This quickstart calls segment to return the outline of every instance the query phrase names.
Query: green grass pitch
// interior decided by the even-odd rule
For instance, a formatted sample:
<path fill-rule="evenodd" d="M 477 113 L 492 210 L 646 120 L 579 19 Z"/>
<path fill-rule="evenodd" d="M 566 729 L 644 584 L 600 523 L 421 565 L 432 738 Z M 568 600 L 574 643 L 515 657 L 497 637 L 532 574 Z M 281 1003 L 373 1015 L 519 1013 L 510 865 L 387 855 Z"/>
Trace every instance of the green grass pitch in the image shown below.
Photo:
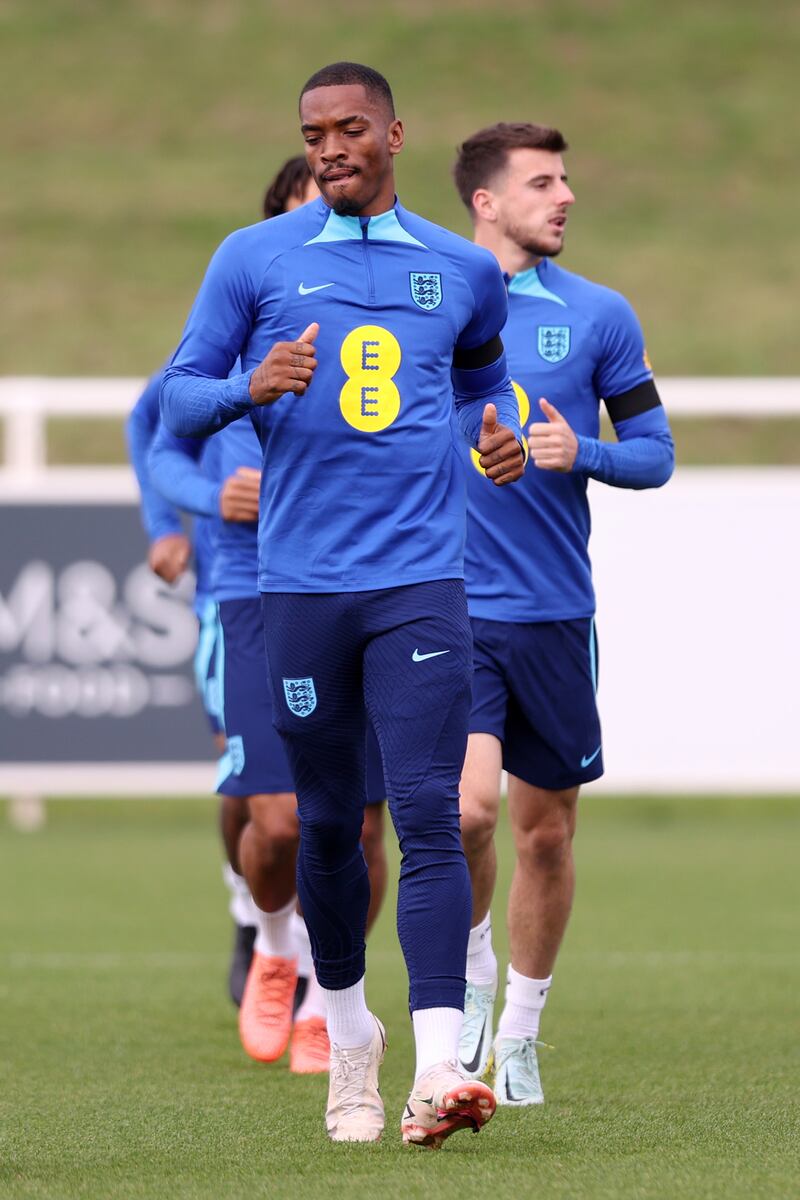
<path fill-rule="evenodd" d="M 598 1198 L 787 1198 L 799 1194 L 798 1124 L 800 947 L 797 883 L 798 800 L 607 799 L 585 797 L 578 840 L 579 895 L 541 1033 L 557 1049 L 541 1053 L 547 1103 L 543 1110 L 502 1110 L 482 1135 L 458 1134 L 439 1154 L 402 1148 L 397 1130 L 412 1063 L 403 968 L 388 904 L 369 947 L 368 998 L 387 1024 L 390 1046 L 383 1073 L 388 1132 L 376 1147 L 331 1146 L 323 1133 L 324 1078 L 291 1078 L 284 1062 L 268 1068 L 249 1062 L 240 1050 L 224 983 L 229 933 L 212 801 L 54 802 L 44 831 L 22 835 L 0 821 L 0 1198 L 128 1198 L 292 1200 L 308 1197 Z M 501 847 L 507 885 L 508 834 L 502 830 Z"/>

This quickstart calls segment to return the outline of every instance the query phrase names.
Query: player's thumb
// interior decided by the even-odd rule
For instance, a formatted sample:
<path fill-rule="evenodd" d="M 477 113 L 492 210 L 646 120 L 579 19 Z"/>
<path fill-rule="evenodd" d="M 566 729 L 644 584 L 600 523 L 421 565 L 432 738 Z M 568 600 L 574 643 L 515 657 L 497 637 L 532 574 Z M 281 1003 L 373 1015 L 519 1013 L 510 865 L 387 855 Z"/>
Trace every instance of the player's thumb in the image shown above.
<path fill-rule="evenodd" d="M 299 342 L 313 343 L 318 335 L 320 327 L 318 323 L 312 322 L 301 334 L 298 339 Z"/>
<path fill-rule="evenodd" d="M 554 423 L 564 423 L 565 420 L 556 408 L 544 398 L 540 398 L 539 402 L 539 406 L 549 422 Z"/>
<path fill-rule="evenodd" d="M 497 427 L 497 411 L 495 403 L 487 403 L 484 408 L 482 419 L 482 424 L 480 434 L 481 438 L 488 436 L 494 433 Z"/>

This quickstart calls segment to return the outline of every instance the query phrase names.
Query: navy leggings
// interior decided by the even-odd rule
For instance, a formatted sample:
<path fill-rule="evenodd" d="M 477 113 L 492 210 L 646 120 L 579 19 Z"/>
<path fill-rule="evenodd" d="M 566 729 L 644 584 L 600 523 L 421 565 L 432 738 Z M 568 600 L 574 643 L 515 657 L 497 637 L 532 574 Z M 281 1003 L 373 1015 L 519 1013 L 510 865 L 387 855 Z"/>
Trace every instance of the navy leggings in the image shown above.
<path fill-rule="evenodd" d="M 262 603 L 273 699 L 273 722 L 284 740 L 295 779 L 301 828 L 297 883 L 320 985 L 337 990 L 356 984 L 365 971 L 365 929 L 369 895 L 367 871 L 359 843 L 363 815 L 365 723 L 368 712 L 380 747 L 389 804 L 402 855 L 397 916 L 398 932 L 409 975 L 411 1010 L 442 1006 L 463 1008 L 467 941 L 471 917 L 471 888 L 460 836 L 459 781 L 465 753 L 471 697 L 472 641 L 462 581 L 445 580 L 377 591 L 331 594 L 264 593 Z"/>

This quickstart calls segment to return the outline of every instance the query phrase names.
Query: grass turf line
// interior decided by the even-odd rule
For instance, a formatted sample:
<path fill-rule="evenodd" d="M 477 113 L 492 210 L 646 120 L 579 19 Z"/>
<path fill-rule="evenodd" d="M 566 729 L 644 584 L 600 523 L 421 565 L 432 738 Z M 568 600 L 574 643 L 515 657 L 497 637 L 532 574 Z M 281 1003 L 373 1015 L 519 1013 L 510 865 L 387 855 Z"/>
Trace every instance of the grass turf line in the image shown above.
<path fill-rule="evenodd" d="M 800 943 L 794 879 L 800 803 L 789 800 L 592 800 L 586 795 L 578 831 L 578 901 L 543 1024 L 543 1035 L 558 1048 L 541 1056 L 547 1103 L 541 1111 L 503 1110 L 479 1137 L 461 1133 L 436 1155 L 402 1148 L 397 1130 L 412 1061 L 404 976 L 389 903 L 370 943 L 368 996 L 388 1027 L 390 1047 L 382 1076 L 388 1131 L 379 1147 L 331 1146 L 322 1129 L 325 1080 L 290 1077 L 285 1062 L 268 1069 L 249 1062 L 238 1048 L 234 1015 L 223 990 L 229 933 L 211 802 L 59 802 L 51 805 L 47 829 L 31 836 L 0 826 L 0 995 L 4 1086 L 0 1103 L 0 1196 L 16 1198 L 173 1198 L 350 1196 L 415 1197 L 443 1191 L 461 1196 L 626 1197 L 784 1197 L 793 1194 L 798 1160 L 796 997 L 800 976 Z M 505 826 L 501 834 L 502 890 L 508 885 L 509 840 Z"/>

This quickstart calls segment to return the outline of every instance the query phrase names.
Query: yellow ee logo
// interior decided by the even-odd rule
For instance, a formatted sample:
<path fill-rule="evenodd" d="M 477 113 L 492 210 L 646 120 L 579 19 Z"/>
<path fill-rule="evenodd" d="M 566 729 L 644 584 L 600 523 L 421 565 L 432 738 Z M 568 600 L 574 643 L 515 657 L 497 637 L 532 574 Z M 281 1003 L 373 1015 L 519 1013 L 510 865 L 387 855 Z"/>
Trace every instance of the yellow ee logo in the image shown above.
<path fill-rule="evenodd" d="M 393 378 L 400 366 L 402 355 L 399 343 L 391 332 L 381 326 L 365 325 L 352 330 L 344 339 L 340 352 L 341 364 L 348 378 L 340 393 L 339 402 L 343 417 L 354 429 L 367 432 L 378 432 L 390 426 L 398 417 L 401 401 L 400 394 Z"/>
<path fill-rule="evenodd" d="M 512 380 L 512 386 L 517 399 L 521 426 L 523 434 L 523 439 L 526 443 L 526 433 L 525 428 L 529 418 L 531 408 L 529 399 L 527 394 L 524 390 L 517 382 Z M 480 465 L 479 459 L 481 454 L 476 450 L 471 448 L 470 453 L 473 464 L 480 473 L 485 476 L 486 473 Z M 525 457 L 527 460 L 527 453 Z"/>

